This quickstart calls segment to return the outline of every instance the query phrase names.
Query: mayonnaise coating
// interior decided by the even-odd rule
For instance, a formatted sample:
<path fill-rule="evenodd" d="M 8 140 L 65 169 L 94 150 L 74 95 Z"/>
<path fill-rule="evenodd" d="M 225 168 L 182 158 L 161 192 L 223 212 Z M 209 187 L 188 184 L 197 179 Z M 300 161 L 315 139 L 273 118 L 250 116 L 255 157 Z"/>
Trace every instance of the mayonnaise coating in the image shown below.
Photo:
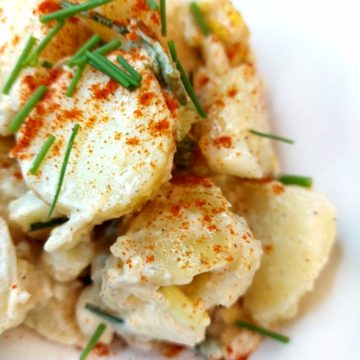
<path fill-rule="evenodd" d="M 18 326 L 23 322 L 28 311 L 41 302 L 46 302 L 51 294 L 50 284 L 47 278 L 31 264 L 27 261 L 22 259 L 17 259 L 16 252 L 6 224 L 4 220 L 0 217 L 0 334 L 6 330 Z"/>
<path fill-rule="evenodd" d="M 36 67 L 28 68 L 21 72 L 17 80 L 18 87 L 14 87 L 9 95 L 2 94 L 2 90 L 21 54 L 30 36 L 34 37 L 38 40 L 34 48 L 44 39 L 55 23 L 45 24 L 40 23 L 40 16 L 56 10 L 60 9 L 60 0 L 53 0 L 49 1 L 41 0 L 14 0 L 10 1 L 2 1 L 0 7 L 1 30 L 0 45 L 0 66 L 1 70 L 0 75 L 0 135 L 9 135 L 8 126 L 12 118 L 22 106 L 23 100 L 19 95 L 18 86 L 25 89 L 31 85 L 29 76 L 41 76 L 49 71 L 41 67 L 42 61 L 47 61 L 54 64 L 75 52 L 87 38 L 90 33 L 79 19 L 68 21 L 59 32 L 45 48 L 41 54 L 41 60 Z"/>
<path fill-rule="evenodd" d="M 241 181 L 233 180 L 222 184 L 223 190 L 233 202 L 235 210 L 245 218 L 257 238 L 261 239 L 264 252 L 260 268 L 244 298 L 245 307 L 255 320 L 263 325 L 267 326 L 292 317 L 297 313 L 299 302 L 304 295 L 313 289 L 315 281 L 326 263 L 335 240 L 336 231 L 335 224 L 335 209 L 324 196 L 313 191 L 296 186 L 284 186 L 276 181 L 261 182 Z"/>
<path fill-rule="evenodd" d="M 82 235 L 88 233 L 94 225 L 109 219 L 116 218 L 135 210 L 155 194 L 162 183 L 169 179 L 175 147 L 174 130 L 174 122 L 161 91 L 158 81 L 146 65 L 149 60 L 145 52 L 134 50 L 126 58 L 143 76 L 141 88 L 133 91 L 127 90 L 104 74 L 89 66 L 85 70 L 73 97 L 66 97 L 65 93 L 73 75 L 73 70 L 65 66 L 59 69 L 58 77 L 49 87 L 48 94 L 19 131 L 14 152 L 19 160 L 22 172 L 29 187 L 48 204 L 54 200 L 64 155 L 74 124 L 80 124 L 80 129 L 73 147 L 62 189 L 56 208 L 58 212 L 67 215 L 71 220 L 54 230 L 45 245 L 47 251 L 71 248 L 79 242 Z M 50 134 L 56 136 L 56 141 L 48 156 L 43 163 L 40 171 L 34 176 L 29 174 L 29 169 L 37 153 Z M 115 53 L 108 58 L 114 63 L 119 53 Z"/>
<path fill-rule="evenodd" d="M 188 176 L 173 179 L 171 183 L 164 185 L 154 200 L 148 203 L 134 219 L 129 221 L 126 234 L 120 237 L 111 248 L 112 254 L 109 259 L 103 277 L 101 297 L 105 304 L 125 318 L 125 324 L 133 324 L 132 331 L 126 325 L 124 332 L 154 340 L 164 340 L 184 343 L 191 345 L 203 340 L 208 322 L 205 310 L 217 305 L 231 306 L 246 291 L 259 265 L 261 253 L 260 244 L 253 237 L 245 222 L 230 211 L 229 204 L 210 179 Z M 145 320 L 152 313 L 156 314 L 157 320 Z M 159 320 L 162 324 L 162 328 L 156 327 Z"/>
<path fill-rule="evenodd" d="M 253 65 L 244 64 L 230 70 L 222 76 L 213 76 L 205 67 L 197 73 L 196 83 L 202 99 L 208 110 L 208 122 L 202 125 L 199 145 L 203 154 L 207 160 L 209 166 L 213 172 L 217 173 L 249 178 L 258 178 L 268 176 L 277 170 L 276 159 L 269 139 L 253 135 L 248 130 L 253 129 L 265 132 L 269 132 L 268 118 L 262 86 Z"/>

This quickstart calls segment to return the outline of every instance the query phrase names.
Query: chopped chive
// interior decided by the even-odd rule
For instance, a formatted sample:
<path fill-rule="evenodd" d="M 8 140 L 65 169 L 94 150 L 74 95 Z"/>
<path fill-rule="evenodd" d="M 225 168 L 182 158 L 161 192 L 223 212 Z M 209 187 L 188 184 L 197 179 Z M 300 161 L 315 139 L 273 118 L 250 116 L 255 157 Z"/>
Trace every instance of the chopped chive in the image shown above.
<path fill-rule="evenodd" d="M 175 42 L 172 40 L 171 39 L 168 43 L 168 47 L 172 58 L 174 62 L 177 62 L 178 60 L 177 53 L 175 45 Z"/>
<path fill-rule="evenodd" d="M 60 10 L 40 17 L 40 22 L 45 23 L 55 20 L 65 20 L 84 11 L 87 11 L 106 4 L 112 2 L 112 0 L 90 0 L 90 1 L 77 5 L 76 5 L 69 7 L 64 8 Z"/>
<path fill-rule="evenodd" d="M 294 144 L 294 141 L 290 139 L 280 136 L 273 134 L 261 132 L 253 129 L 250 129 L 249 132 L 253 134 L 258 136 L 275 140 L 284 142 L 290 144 Z"/>
<path fill-rule="evenodd" d="M 185 89 L 193 103 L 199 114 L 202 118 L 207 118 L 207 114 L 197 97 L 193 88 L 191 84 L 181 63 L 178 58 L 176 49 L 175 44 L 173 40 L 172 40 L 168 42 L 168 45 L 172 58 L 176 65 L 179 72 Z"/>
<path fill-rule="evenodd" d="M 161 27 L 161 33 L 164 38 L 167 34 L 167 27 L 166 10 L 166 0 L 160 0 L 160 9 Z"/>
<path fill-rule="evenodd" d="M 33 66 L 37 65 L 40 56 L 42 52 L 50 42 L 56 35 L 61 29 L 63 27 L 64 23 L 63 21 L 59 21 L 49 32 L 39 44 L 26 61 L 26 64 Z"/>
<path fill-rule="evenodd" d="M 9 131 L 10 131 L 14 133 L 18 131 L 28 116 L 38 103 L 43 97 L 48 90 L 47 86 L 42 85 L 37 88 L 37 89 L 27 102 L 23 108 L 17 113 L 11 122 L 8 127 Z"/>
<path fill-rule="evenodd" d="M 86 360 L 86 359 L 93 349 L 98 341 L 101 337 L 104 332 L 105 332 L 106 328 L 106 324 L 102 323 L 100 323 L 84 349 L 80 356 L 80 360 Z"/>
<path fill-rule="evenodd" d="M 80 127 L 79 124 L 75 124 L 73 128 L 71 136 L 69 140 L 65 154 L 60 173 L 59 179 L 57 185 L 56 192 L 49 211 L 49 216 L 51 216 L 53 212 L 54 211 L 60 195 L 66 172 L 67 167 L 69 162 L 69 160 L 76 136 Z"/>
<path fill-rule="evenodd" d="M 196 21 L 197 24 L 204 36 L 208 36 L 210 34 L 210 30 L 207 24 L 206 23 L 201 10 L 197 3 L 193 2 L 191 2 L 190 5 L 190 9 L 195 21 Z"/>
<path fill-rule="evenodd" d="M 103 65 L 100 65 L 97 63 L 93 61 L 90 61 L 89 64 L 96 69 L 101 72 L 108 76 L 112 79 L 121 84 L 121 85 L 129 90 L 131 89 L 131 84 L 123 77 L 118 74 L 115 74 L 110 70 L 106 68 L 105 69 Z"/>
<path fill-rule="evenodd" d="M 131 84 L 128 79 L 124 77 L 119 68 L 118 68 L 110 61 L 108 59 L 97 54 L 91 53 L 88 52 L 87 55 L 90 61 L 90 65 L 91 65 L 100 71 L 107 75 L 114 80 L 117 81 L 124 86 L 129 88 Z"/>
<path fill-rule="evenodd" d="M 112 51 L 117 49 L 121 46 L 121 42 L 117 40 L 113 40 L 92 52 L 95 54 L 104 56 L 105 55 Z M 86 63 L 88 60 L 87 56 L 85 55 L 78 58 L 74 59 L 74 63 L 79 65 L 82 64 Z"/>
<path fill-rule="evenodd" d="M 68 221 L 69 219 L 66 217 L 58 217 L 60 218 L 55 218 L 47 222 L 42 222 L 32 223 L 30 226 L 30 231 L 36 231 L 51 228 L 57 225 L 61 225 Z"/>
<path fill-rule="evenodd" d="M 66 96 L 68 97 L 72 97 L 74 93 L 80 79 L 85 69 L 86 65 L 86 62 L 85 64 L 79 65 L 77 71 L 76 71 L 68 88 L 67 87 Z"/>
<path fill-rule="evenodd" d="M 120 63 L 119 64 L 123 66 L 125 70 L 127 70 L 129 73 L 138 83 L 141 82 L 142 78 L 141 74 L 132 67 L 126 60 L 123 56 L 119 55 L 116 60 Z"/>
<path fill-rule="evenodd" d="M 124 322 L 124 320 L 123 319 L 112 315 L 106 312 L 99 307 L 95 305 L 88 303 L 85 306 L 85 308 L 94 314 L 100 317 L 109 322 L 117 324 L 123 324 Z"/>
<path fill-rule="evenodd" d="M 194 73 L 195 72 L 191 71 L 189 73 L 189 80 L 192 86 L 194 85 Z"/>
<path fill-rule="evenodd" d="M 117 49 L 121 46 L 121 42 L 118 40 L 113 40 L 99 48 L 94 51 L 95 54 L 104 56 L 105 55 L 112 51 Z"/>
<path fill-rule="evenodd" d="M 313 183 L 313 181 L 311 177 L 302 176 L 292 175 L 282 175 L 279 179 L 279 181 L 286 185 L 296 185 L 308 188 L 312 187 Z"/>
<path fill-rule="evenodd" d="M 90 51 L 102 41 L 101 37 L 97 34 L 95 34 L 77 51 L 75 55 L 68 60 L 68 65 L 74 65 L 74 60 L 80 58 L 85 55 L 86 51 Z"/>
<path fill-rule="evenodd" d="M 129 33 L 129 31 L 126 26 L 123 26 L 113 22 L 112 20 L 95 11 L 86 11 L 79 14 L 79 15 L 83 17 L 94 21 L 106 27 L 110 28 L 115 32 L 116 32 L 122 35 L 125 35 Z M 74 4 L 69 1 L 65 0 L 61 0 L 61 4 L 63 8 L 70 8 L 74 6 L 76 5 Z"/>
<path fill-rule="evenodd" d="M 150 9 L 154 11 L 159 9 L 159 7 L 157 3 L 153 0 L 146 0 L 148 5 L 150 8 Z"/>
<path fill-rule="evenodd" d="M 29 171 L 31 175 L 35 175 L 39 169 L 42 163 L 47 155 L 49 151 L 56 139 L 56 137 L 52 135 L 51 135 L 44 144 L 40 150 L 34 161 L 32 166 Z"/>
<path fill-rule="evenodd" d="M 48 61 L 44 61 L 41 63 L 41 67 L 42 66 L 47 69 L 49 69 L 53 68 L 54 65 Z"/>
<path fill-rule="evenodd" d="M 83 73 L 88 62 L 88 58 L 86 55 L 87 49 L 83 52 L 79 53 L 83 48 L 79 50 L 78 54 L 73 57 L 71 60 L 73 65 L 77 64 L 78 68 L 66 92 L 66 96 L 71 97 L 73 96 L 74 92 L 79 81 Z M 102 55 L 108 54 L 107 53 L 120 47 L 121 43 L 119 40 L 114 40 L 97 49 L 92 53 Z"/>
<path fill-rule="evenodd" d="M 24 66 L 24 64 L 37 40 L 33 37 L 31 36 L 28 40 L 18 60 L 7 81 L 6 82 L 2 91 L 3 94 L 8 95 L 12 87 Z"/>
<path fill-rule="evenodd" d="M 196 145 L 196 142 L 188 136 L 186 136 L 181 142 L 177 142 L 176 152 L 174 158 L 174 162 L 176 166 L 180 169 L 185 169 L 190 165 L 190 161 Z"/>
<path fill-rule="evenodd" d="M 289 337 L 270 330 L 242 321 L 238 320 L 236 320 L 235 325 L 239 327 L 243 328 L 256 332 L 260 334 L 274 339 L 284 343 L 288 343 L 291 339 Z"/>
<path fill-rule="evenodd" d="M 101 56 L 93 53 L 87 52 L 87 56 L 89 57 L 90 61 L 90 65 L 91 65 L 108 76 L 122 85 L 130 90 L 131 85 L 138 86 L 138 83 L 132 78 L 120 69 L 110 61 L 108 59 Z"/>

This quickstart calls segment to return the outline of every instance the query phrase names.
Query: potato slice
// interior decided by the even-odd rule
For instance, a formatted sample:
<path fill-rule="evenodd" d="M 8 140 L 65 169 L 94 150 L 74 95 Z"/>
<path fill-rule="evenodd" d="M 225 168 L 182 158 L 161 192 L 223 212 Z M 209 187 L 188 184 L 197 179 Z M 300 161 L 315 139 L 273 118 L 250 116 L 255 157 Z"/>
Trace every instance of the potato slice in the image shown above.
<path fill-rule="evenodd" d="M 245 222 L 230 211 L 229 204 L 211 180 L 200 177 L 186 176 L 174 178 L 170 183 L 164 185 L 153 201 L 146 204 L 139 214 L 128 221 L 126 234 L 119 237 L 111 249 L 112 254 L 107 262 L 103 277 L 101 297 L 104 303 L 126 320 L 126 326 L 118 331 L 141 339 L 171 341 L 188 345 L 193 345 L 203 340 L 209 320 L 206 310 L 218 305 L 230 306 L 246 291 L 260 262 L 261 251 L 259 242 L 253 238 Z"/>
<path fill-rule="evenodd" d="M 228 192 L 236 192 L 236 204 L 238 213 L 245 217 L 250 227 L 258 239 L 261 239 L 264 251 L 261 266 L 245 296 L 245 306 L 257 322 L 263 325 L 268 326 L 279 321 L 293 317 L 296 313 L 300 299 L 307 292 L 313 289 L 314 283 L 329 257 L 330 251 L 335 239 L 335 210 L 325 197 L 310 190 L 294 186 L 284 186 L 276 181 L 265 183 L 238 182 L 237 188 L 233 183 L 230 190 L 226 185 L 224 189 L 228 188 Z"/>
<path fill-rule="evenodd" d="M 85 341 L 75 320 L 75 306 L 82 286 L 76 282 L 68 284 L 56 284 L 53 289 L 54 293 L 50 300 L 45 304 L 39 304 L 27 314 L 25 321 L 25 325 L 33 329 L 46 338 L 63 344 L 72 345 L 82 345 Z"/>
<path fill-rule="evenodd" d="M 18 326 L 23 322 L 28 311 L 40 302 L 46 302 L 51 295 L 51 290 L 49 280 L 43 273 L 35 269 L 34 266 L 27 261 L 21 259 L 17 259 L 15 249 L 6 224 L 4 220 L 0 217 L 0 334 L 6 330 Z"/>
<path fill-rule="evenodd" d="M 51 252 L 51 253 L 44 251 L 41 256 L 41 262 L 47 274 L 57 281 L 62 282 L 67 282 L 76 280 L 83 270 L 89 266 L 95 255 L 95 245 L 91 241 L 91 236 L 85 235 L 82 241 L 78 245 L 73 248 L 68 250 Z"/>
<path fill-rule="evenodd" d="M 207 331 L 207 337 L 205 341 L 199 345 L 199 350 L 208 360 L 222 360 L 220 359 L 233 360 L 246 359 L 256 348 L 260 342 L 261 337 L 258 333 L 236 326 L 236 320 L 246 320 L 242 304 L 239 302 L 229 308 L 217 307 L 212 314 L 211 324 Z"/>
<path fill-rule="evenodd" d="M 22 106 L 23 98 L 19 96 L 19 91 L 18 87 L 14 87 L 9 96 L 2 94 L 2 90 L 10 74 L 18 60 L 22 52 L 29 37 L 32 36 L 38 39 L 37 45 L 42 40 L 54 25 L 54 23 L 48 24 L 42 24 L 40 21 L 40 16 L 60 8 L 60 0 L 14 0 L 10 1 L 2 1 L 0 7 L 1 32 L 0 43 L 0 66 L 1 70 L 0 75 L 0 135 L 9 135 L 8 126 L 12 117 L 19 109 Z M 87 38 L 91 34 L 82 22 L 74 21 L 67 21 L 56 37 L 49 43 L 41 54 L 41 62 L 45 60 L 53 64 L 75 53 L 76 51 Z M 32 78 L 45 75 L 49 72 L 38 64 L 36 68 L 29 68 L 21 73 L 18 79 L 18 86 L 29 91 L 32 86 Z"/>
<path fill-rule="evenodd" d="M 130 224 L 127 234 L 119 238 L 111 248 L 112 253 L 118 260 L 119 265 L 118 276 L 114 280 L 120 284 L 134 284 L 144 281 L 154 286 L 185 285 L 191 283 L 195 276 L 205 273 L 211 274 L 207 284 L 199 286 L 197 296 L 205 295 L 203 301 L 210 306 L 217 302 L 228 306 L 238 298 L 248 286 L 259 263 L 260 253 L 259 244 L 252 236 L 246 224 L 242 219 L 230 212 L 228 203 L 224 198 L 219 190 L 209 179 L 189 176 L 176 178 L 171 183 L 164 186 L 154 200 L 146 205 Z M 226 290 L 224 283 L 229 282 L 235 285 Z M 234 282 L 228 278 L 237 279 Z M 116 268 L 117 264 L 111 265 Z M 220 288 L 218 293 L 216 287 Z"/>
<path fill-rule="evenodd" d="M 23 232 L 27 233 L 31 238 L 33 234 L 29 233 L 31 229 L 31 225 L 35 223 L 44 222 L 44 223 L 57 218 L 61 217 L 61 214 L 54 212 L 50 218 L 49 215 L 49 206 L 36 196 L 31 190 L 26 193 L 10 203 L 8 208 L 9 214 L 10 219 L 15 223 L 20 226 Z"/>
<path fill-rule="evenodd" d="M 29 187 L 48 204 L 53 201 L 56 191 L 63 159 L 74 124 L 80 124 L 80 129 L 73 147 L 62 189 L 56 209 L 70 218 L 68 222 L 53 231 L 45 246 L 46 251 L 66 250 L 74 246 L 80 241 L 83 234 L 89 233 L 93 226 L 109 219 L 120 217 L 135 210 L 156 193 L 161 184 L 169 179 L 175 147 L 174 128 L 175 119 L 171 115 L 154 74 L 145 66 L 150 60 L 144 51 L 135 49 L 130 53 L 125 55 L 128 61 L 142 74 L 143 80 L 141 88 L 133 91 L 129 91 L 102 73 L 89 66 L 85 70 L 75 93 L 71 98 L 64 96 L 74 71 L 67 67 L 59 68 L 59 77 L 50 85 L 48 94 L 31 116 L 27 119 L 17 136 L 17 142 L 14 152 L 19 160 L 23 174 Z M 36 155 L 50 134 L 55 135 L 57 140 L 36 176 L 29 175 L 29 169 Z M 117 52 L 108 57 L 115 64 Z"/>
<path fill-rule="evenodd" d="M 277 165 L 274 153 L 269 139 L 253 135 L 248 130 L 252 128 L 264 132 L 269 132 L 269 128 L 262 87 L 261 83 L 253 66 L 245 64 L 235 68 L 231 69 L 222 76 L 214 76 L 207 67 L 200 70 L 197 75 L 195 83 L 202 100 L 208 111 L 209 121 L 199 125 L 200 140 L 199 145 L 203 154 L 207 160 L 209 166 L 213 172 L 223 174 L 249 178 L 260 178 L 277 171 Z"/>
<path fill-rule="evenodd" d="M 21 175 L 20 169 L 18 165 L 14 159 L 9 159 L 9 154 L 14 143 L 9 139 L 4 138 L 0 138 L 0 215 L 6 219 L 8 219 L 9 215 L 8 210 L 8 206 L 11 201 L 23 195 L 26 191 L 26 186 Z"/>
<path fill-rule="evenodd" d="M 76 321 L 80 330 L 82 334 L 85 339 L 90 339 L 96 330 L 100 323 L 104 322 L 104 319 L 94 314 L 87 309 L 86 308 L 86 304 L 91 304 L 96 306 L 103 307 L 103 305 L 99 296 L 99 290 L 96 286 L 92 285 L 85 288 L 81 293 L 78 299 L 76 306 Z M 107 324 L 106 330 L 101 337 L 100 341 L 106 344 L 110 344 L 113 338 L 114 330 L 111 324 Z"/>

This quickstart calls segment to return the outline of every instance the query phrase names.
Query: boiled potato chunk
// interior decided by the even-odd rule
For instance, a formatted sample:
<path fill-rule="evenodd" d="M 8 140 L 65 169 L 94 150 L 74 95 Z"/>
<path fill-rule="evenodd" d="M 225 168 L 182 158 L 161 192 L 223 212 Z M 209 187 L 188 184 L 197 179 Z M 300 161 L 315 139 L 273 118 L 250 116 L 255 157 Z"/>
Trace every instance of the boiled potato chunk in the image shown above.
<path fill-rule="evenodd" d="M 185 295 L 178 287 L 174 286 L 164 287 L 158 290 L 150 286 L 140 284 L 136 286 L 126 287 L 114 287 L 105 280 L 102 287 L 101 298 L 102 302 L 110 312 L 120 318 L 124 319 L 124 324 L 113 324 L 115 331 L 131 343 L 148 343 L 152 341 L 165 341 L 178 343 L 190 346 L 193 346 L 204 339 L 206 329 L 210 322 L 208 315 L 201 302 L 195 302 Z"/>
<path fill-rule="evenodd" d="M 242 42 L 247 42 L 249 34 L 248 28 L 241 15 L 230 0 L 198 0 L 197 3 L 201 10 L 210 31 L 223 42 L 231 44 Z M 183 35 L 187 43 L 192 46 L 199 46 L 204 41 L 205 37 L 196 22 L 190 10 L 189 3 L 191 1 L 183 0 L 179 0 L 174 3 L 182 4 L 183 10 L 183 14 L 182 18 L 185 25 Z"/>
<path fill-rule="evenodd" d="M 32 223 L 33 224 L 36 223 L 44 222 L 61 217 L 61 215 L 55 211 L 50 218 L 49 215 L 49 206 L 36 196 L 31 190 L 10 203 L 9 206 L 9 216 L 11 220 L 15 223 L 20 226 L 23 232 L 30 232 Z M 30 237 L 33 234 L 29 233 Z"/>
<path fill-rule="evenodd" d="M 95 248 L 94 243 L 91 242 L 91 238 L 89 235 L 85 235 L 82 241 L 72 249 L 52 252 L 51 253 L 44 251 L 41 256 L 41 262 L 47 274 L 57 281 L 62 282 L 67 282 L 76 280 L 83 270 L 89 266 L 95 255 Z"/>
<path fill-rule="evenodd" d="M 198 72 L 195 83 L 204 105 L 208 110 L 209 121 L 199 125 L 200 138 L 199 145 L 203 154 L 207 160 L 209 166 L 212 172 L 249 178 L 258 178 L 266 176 L 276 171 L 277 165 L 273 149 L 269 140 L 249 133 L 250 128 L 265 132 L 269 132 L 268 120 L 261 83 L 257 75 L 253 65 L 244 64 L 232 69 L 221 76 L 213 76 L 206 66 Z"/>
<path fill-rule="evenodd" d="M 125 284 L 138 283 L 144 281 L 157 286 L 182 285 L 190 284 L 194 277 L 200 274 L 210 272 L 213 276 L 208 280 L 221 287 L 221 283 L 225 281 L 228 274 L 236 278 L 238 295 L 247 288 L 258 265 L 261 252 L 258 243 L 253 237 L 244 221 L 230 211 L 229 204 L 211 180 L 200 177 L 185 176 L 172 179 L 171 183 L 164 185 L 153 201 L 148 203 L 132 221 L 126 234 L 120 237 L 111 248 L 112 253 L 118 260 L 118 266 L 121 270 L 116 280 Z M 198 295 L 201 296 L 202 291 L 222 302 L 228 302 L 227 292 L 216 295 L 216 286 L 212 287 L 210 292 L 205 285 Z M 222 281 L 216 281 L 219 276 Z"/>
<path fill-rule="evenodd" d="M 246 359 L 256 348 L 260 341 L 260 336 L 258 333 L 236 326 L 236 320 L 248 320 L 245 316 L 243 307 L 240 301 L 229 308 L 220 307 L 216 308 L 212 315 L 211 323 L 207 331 L 207 338 L 199 347 L 200 352 L 208 359 L 215 360 L 225 359 L 230 360 Z"/>
<path fill-rule="evenodd" d="M 17 259 L 15 249 L 4 219 L 0 218 L 0 334 L 6 330 L 18 326 L 23 322 L 28 311 L 32 309 L 36 304 L 46 302 L 51 294 L 51 290 L 49 281 L 43 273 L 35 269 L 33 265 L 22 259 Z"/>
<path fill-rule="evenodd" d="M 160 289 L 160 291 L 164 296 L 166 300 L 170 306 L 170 311 L 177 321 L 182 323 L 187 326 L 197 326 L 203 323 L 207 324 L 209 322 L 208 315 L 204 310 L 204 306 L 201 306 L 201 304 L 196 305 L 176 286 L 168 286 Z"/>
<path fill-rule="evenodd" d="M 22 172 L 30 189 L 48 204 L 52 203 L 56 192 L 64 156 L 74 125 L 78 124 L 80 129 L 74 143 L 56 210 L 70 218 L 68 222 L 54 230 L 45 245 L 46 251 L 67 250 L 81 241 L 82 235 L 90 232 L 93 226 L 107 220 L 120 217 L 135 210 L 156 193 L 161 184 L 169 179 L 175 147 L 174 127 L 175 120 L 170 113 L 158 82 L 153 73 L 146 65 L 150 61 L 145 51 L 134 49 L 124 57 L 143 75 L 142 87 L 133 91 L 129 91 L 102 73 L 89 66 L 85 70 L 73 97 L 66 97 L 65 92 L 74 74 L 73 70 L 65 66 L 59 68 L 59 77 L 50 85 L 48 94 L 25 122 L 17 135 L 17 141 L 14 152 L 19 160 Z M 28 173 L 35 157 L 50 134 L 56 136 L 56 141 L 36 176 Z M 108 59 L 115 63 L 118 52 L 114 52 Z"/>
<path fill-rule="evenodd" d="M 206 311 L 217 305 L 231 306 L 246 290 L 250 284 L 260 261 L 261 251 L 260 244 L 253 236 L 244 220 L 230 211 L 230 205 L 210 179 L 192 176 L 176 177 L 162 187 L 155 199 L 147 203 L 141 211 L 127 222 L 125 235 L 120 236 L 111 248 L 112 254 L 109 258 L 103 275 L 101 296 L 103 303 L 124 318 L 126 326 L 118 331 L 149 340 L 161 340 L 193 345 L 203 340 L 210 320 Z"/>
<path fill-rule="evenodd" d="M 85 339 L 90 339 L 96 330 L 100 323 L 104 322 L 104 319 L 103 319 L 86 309 L 86 304 L 91 304 L 96 306 L 103 307 L 103 305 L 99 296 L 99 290 L 96 286 L 92 285 L 85 288 L 81 293 L 78 299 L 76 306 L 76 321 L 82 335 Z M 111 324 L 107 324 L 107 327 L 100 339 L 101 343 L 110 344 L 113 338 L 114 330 Z"/>
<path fill-rule="evenodd" d="M 9 158 L 9 154 L 14 143 L 9 139 L 5 138 L 0 138 L 0 216 L 4 217 L 7 220 L 9 216 L 8 210 L 8 206 L 11 201 L 22 195 L 26 192 L 26 186 L 22 178 L 19 166 L 14 160 Z"/>
<path fill-rule="evenodd" d="M 245 306 L 257 322 L 266 326 L 294 316 L 297 310 L 299 301 L 304 294 L 313 289 L 314 283 L 329 257 L 330 251 L 335 239 L 335 210 L 325 197 L 309 190 L 294 186 L 284 186 L 275 181 L 262 184 L 253 184 L 249 182 L 244 182 L 238 185 L 238 212 L 245 217 L 256 238 L 261 239 L 264 251 L 260 268 L 256 274 L 253 282 L 245 296 Z"/>
<path fill-rule="evenodd" d="M 25 320 L 25 325 L 33 329 L 43 336 L 50 340 L 59 342 L 63 344 L 72 345 L 80 345 L 84 343 L 84 340 L 75 319 L 75 306 L 82 286 L 76 282 L 68 284 L 55 284 L 53 290 L 53 295 L 49 301 L 45 304 L 39 304 L 29 312 Z"/>
<path fill-rule="evenodd" d="M 12 117 L 21 107 L 24 100 L 19 94 L 19 87 L 28 92 L 31 90 L 31 77 L 45 75 L 48 71 L 41 67 L 39 62 L 38 67 L 29 68 L 21 73 L 18 79 L 17 84 L 12 90 L 9 95 L 2 94 L 3 87 L 15 66 L 30 36 L 32 36 L 38 39 L 37 44 L 46 36 L 54 24 L 42 24 L 40 21 L 40 16 L 60 8 L 60 0 L 44 1 L 46 0 L 13 0 L 11 1 L 2 1 L 0 5 L 1 34 L 0 41 L 1 56 L 0 57 L 0 66 L 1 70 L 0 75 L 0 134 L 5 135 L 9 135 L 8 126 Z M 41 62 L 45 60 L 53 64 L 75 53 L 76 51 L 87 38 L 91 34 L 81 22 L 67 21 L 58 34 L 45 48 L 41 55 Z"/>
<path fill-rule="evenodd" d="M 19 325 L 24 319 L 29 307 L 30 293 L 23 287 L 18 284 L 17 262 L 15 248 L 12 242 L 8 229 L 4 220 L 0 217 L 0 333 L 1 333 L 8 329 Z"/>

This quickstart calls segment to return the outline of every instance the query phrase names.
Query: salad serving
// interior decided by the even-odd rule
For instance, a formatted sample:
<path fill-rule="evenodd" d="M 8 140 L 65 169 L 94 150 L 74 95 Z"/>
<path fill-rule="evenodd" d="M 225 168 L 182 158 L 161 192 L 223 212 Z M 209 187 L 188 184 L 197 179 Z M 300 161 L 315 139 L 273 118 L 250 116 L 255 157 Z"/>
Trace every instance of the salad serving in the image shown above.
<path fill-rule="evenodd" d="M 280 331 L 280 323 L 295 316 L 302 296 L 313 289 L 315 280 L 328 260 L 335 237 L 335 210 L 325 197 L 312 190 L 312 179 L 306 176 L 282 174 L 272 142 L 280 141 L 296 147 L 293 140 L 271 131 L 263 87 L 249 42 L 249 28 L 230 0 L 90 0 L 84 1 L 50 0 L 0 1 L 0 334 L 23 324 L 52 341 L 81 348 L 80 359 L 85 360 L 93 349 L 110 349 L 114 339 L 120 338 L 129 345 L 146 349 L 159 348 L 173 344 L 190 348 L 205 359 L 243 360 L 255 350 L 262 335 L 287 344 L 290 339 Z"/>

